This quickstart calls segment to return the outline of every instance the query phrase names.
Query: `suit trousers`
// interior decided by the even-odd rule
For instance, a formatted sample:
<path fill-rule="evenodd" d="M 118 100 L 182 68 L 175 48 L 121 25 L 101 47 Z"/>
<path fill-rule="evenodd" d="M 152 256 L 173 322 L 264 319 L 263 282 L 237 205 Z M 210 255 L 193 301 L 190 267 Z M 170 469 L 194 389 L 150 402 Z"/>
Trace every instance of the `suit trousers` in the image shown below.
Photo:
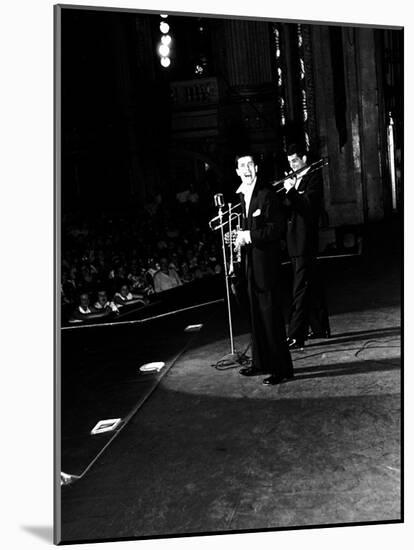
<path fill-rule="evenodd" d="M 293 272 L 293 287 L 292 292 L 293 296 L 288 333 L 289 337 L 302 342 L 306 339 L 308 333 L 309 327 L 316 333 L 322 333 L 329 332 L 329 318 L 324 293 L 322 280 L 318 274 L 316 262 L 315 258 L 307 256 L 291 257 L 291 261 Z"/>
<path fill-rule="evenodd" d="M 260 291 L 249 281 L 248 288 L 248 294 L 250 309 L 250 318 L 252 337 L 252 359 L 254 368 L 264 373 L 268 373 L 276 375 L 285 375 L 290 376 L 293 372 L 293 367 L 289 349 L 286 340 L 286 334 L 281 302 L 277 289 L 273 289 Z"/>

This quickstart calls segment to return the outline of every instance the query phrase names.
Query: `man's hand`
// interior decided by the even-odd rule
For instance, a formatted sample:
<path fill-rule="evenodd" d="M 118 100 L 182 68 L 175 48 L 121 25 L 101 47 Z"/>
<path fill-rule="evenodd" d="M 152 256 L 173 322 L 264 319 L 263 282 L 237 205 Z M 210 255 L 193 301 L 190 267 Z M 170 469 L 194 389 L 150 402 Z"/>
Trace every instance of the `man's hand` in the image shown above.
<path fill-rule="evenodd" d="M 230 232 L 226 232 L 224 236 L 225 240 L 225 244 L 230 244 L 230 242 L 235 243 L 235 240 L 237 236 L 237 232 L 238 233 L 236 229 L 233 229 L 230 235 Z"/>
<path fill-rule="evenodd" d="M 294 187 L 295 187 L 297 179 L 295 175 L 294 177 L 288 179 L 284 181 L 284 188 L 288 191 Z M 287 176 L 288 175 L 285 171 L 285 175 Z"/>
<path fill-rule="evenodd" d="M 251 238 L 249 229 L 244 231 L 238 231 L 237 234 L 235 242 L 235 248 L 236 250 L 240 248 L 240 247 L 251 243 Z"/>

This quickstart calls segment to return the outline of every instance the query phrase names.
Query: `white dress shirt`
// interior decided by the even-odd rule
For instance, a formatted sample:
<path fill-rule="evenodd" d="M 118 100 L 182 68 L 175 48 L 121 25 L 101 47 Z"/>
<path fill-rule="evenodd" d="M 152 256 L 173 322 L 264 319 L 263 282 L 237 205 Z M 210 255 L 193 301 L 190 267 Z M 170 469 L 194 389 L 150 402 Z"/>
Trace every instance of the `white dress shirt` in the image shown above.
<path fill-rule="evenodd" d="M 245 207 L 246 209 L 245 214 L 247 220 L 251 200 L 252 196 L 255 186 L 256 182 L 249 185 L 244 183 L 240 185 L 236 192 L 244 194 Z M 238 236 L 235 243 L 236 247 L 241 246 L 244 244 L 251 244 L 251 239 L 250 230 L 243 231 L 239 231 Z"/>
<path fill-rule="evenodd" d="M 252 184 L 248 185 L 249 184 L 242 183 L 236 192 L 238 193 L 242 193 L 244 195 L 244 199 L 246 208 L 246 213 L 245 211 L 246 218 L 247 218 L 252 195 L 254 190 L 255 184 L 256 183 Z"/>

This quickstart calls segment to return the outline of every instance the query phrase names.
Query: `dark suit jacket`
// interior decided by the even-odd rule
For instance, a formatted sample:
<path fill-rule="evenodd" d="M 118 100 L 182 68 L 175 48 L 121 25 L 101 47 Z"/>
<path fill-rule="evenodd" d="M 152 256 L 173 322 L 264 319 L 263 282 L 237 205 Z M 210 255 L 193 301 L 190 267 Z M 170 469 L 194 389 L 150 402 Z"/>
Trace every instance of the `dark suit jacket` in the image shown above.
<path fill-rule="evenodd" d="M 321 172 L 317 171 L 309 175 L 306 174 L 301 181 L 298 189 L 292 188 L 286 193 L 285 204 L 287 208 L 287 242 L 288 252 L 290 257 L 303 256 L 312 256 L 317 254 L 318 248 L 318 236 L 319 218 L 322 206 L 323 190 Z"/>
<path fill-rule="evenodd" d="M 250 230 L 252 243 L 243 248 L 243 254 L 246 258 L 248 279 L 255 289 L 261 291 L 270 290 L 277 285 L 280 260 L 280 244 L 284 221 L 283 206 L 273 189 L 262 187 L 258 181 L 255 186 L 251 200 L 248 215 L 244 216 L 245 209 L 244 194 L 240 195 L 242 206 L 242 229 Z"/>

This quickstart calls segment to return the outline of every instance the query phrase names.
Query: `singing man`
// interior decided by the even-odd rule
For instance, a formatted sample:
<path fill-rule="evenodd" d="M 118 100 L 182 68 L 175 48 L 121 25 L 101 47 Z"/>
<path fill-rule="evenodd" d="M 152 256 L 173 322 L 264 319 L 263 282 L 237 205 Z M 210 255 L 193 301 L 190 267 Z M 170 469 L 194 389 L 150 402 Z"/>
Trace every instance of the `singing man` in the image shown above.
<path fill-rule="evenodd" d="M 242 212 L 241 229 L 237 234 L 235 245 L 236 249 L 241 248 L 243 268 L 246 276 L 252 340 L 252 365 L 239 370 L 242 376 L 253 376 L 261 374 L 270 374 L 262 380 L 264 385 L 276 385 L 293 377 L 293 367 L 287 342 L 281 300 L 281 283 L 280 244 L 283 225 L 283 205 L 274 190 L 263 185 L 258 178 L 258 167 L 252 154 L 244 153 L 236 157 L 236 172 L 242 182 L 237 191 L 240 195 Z"/>

